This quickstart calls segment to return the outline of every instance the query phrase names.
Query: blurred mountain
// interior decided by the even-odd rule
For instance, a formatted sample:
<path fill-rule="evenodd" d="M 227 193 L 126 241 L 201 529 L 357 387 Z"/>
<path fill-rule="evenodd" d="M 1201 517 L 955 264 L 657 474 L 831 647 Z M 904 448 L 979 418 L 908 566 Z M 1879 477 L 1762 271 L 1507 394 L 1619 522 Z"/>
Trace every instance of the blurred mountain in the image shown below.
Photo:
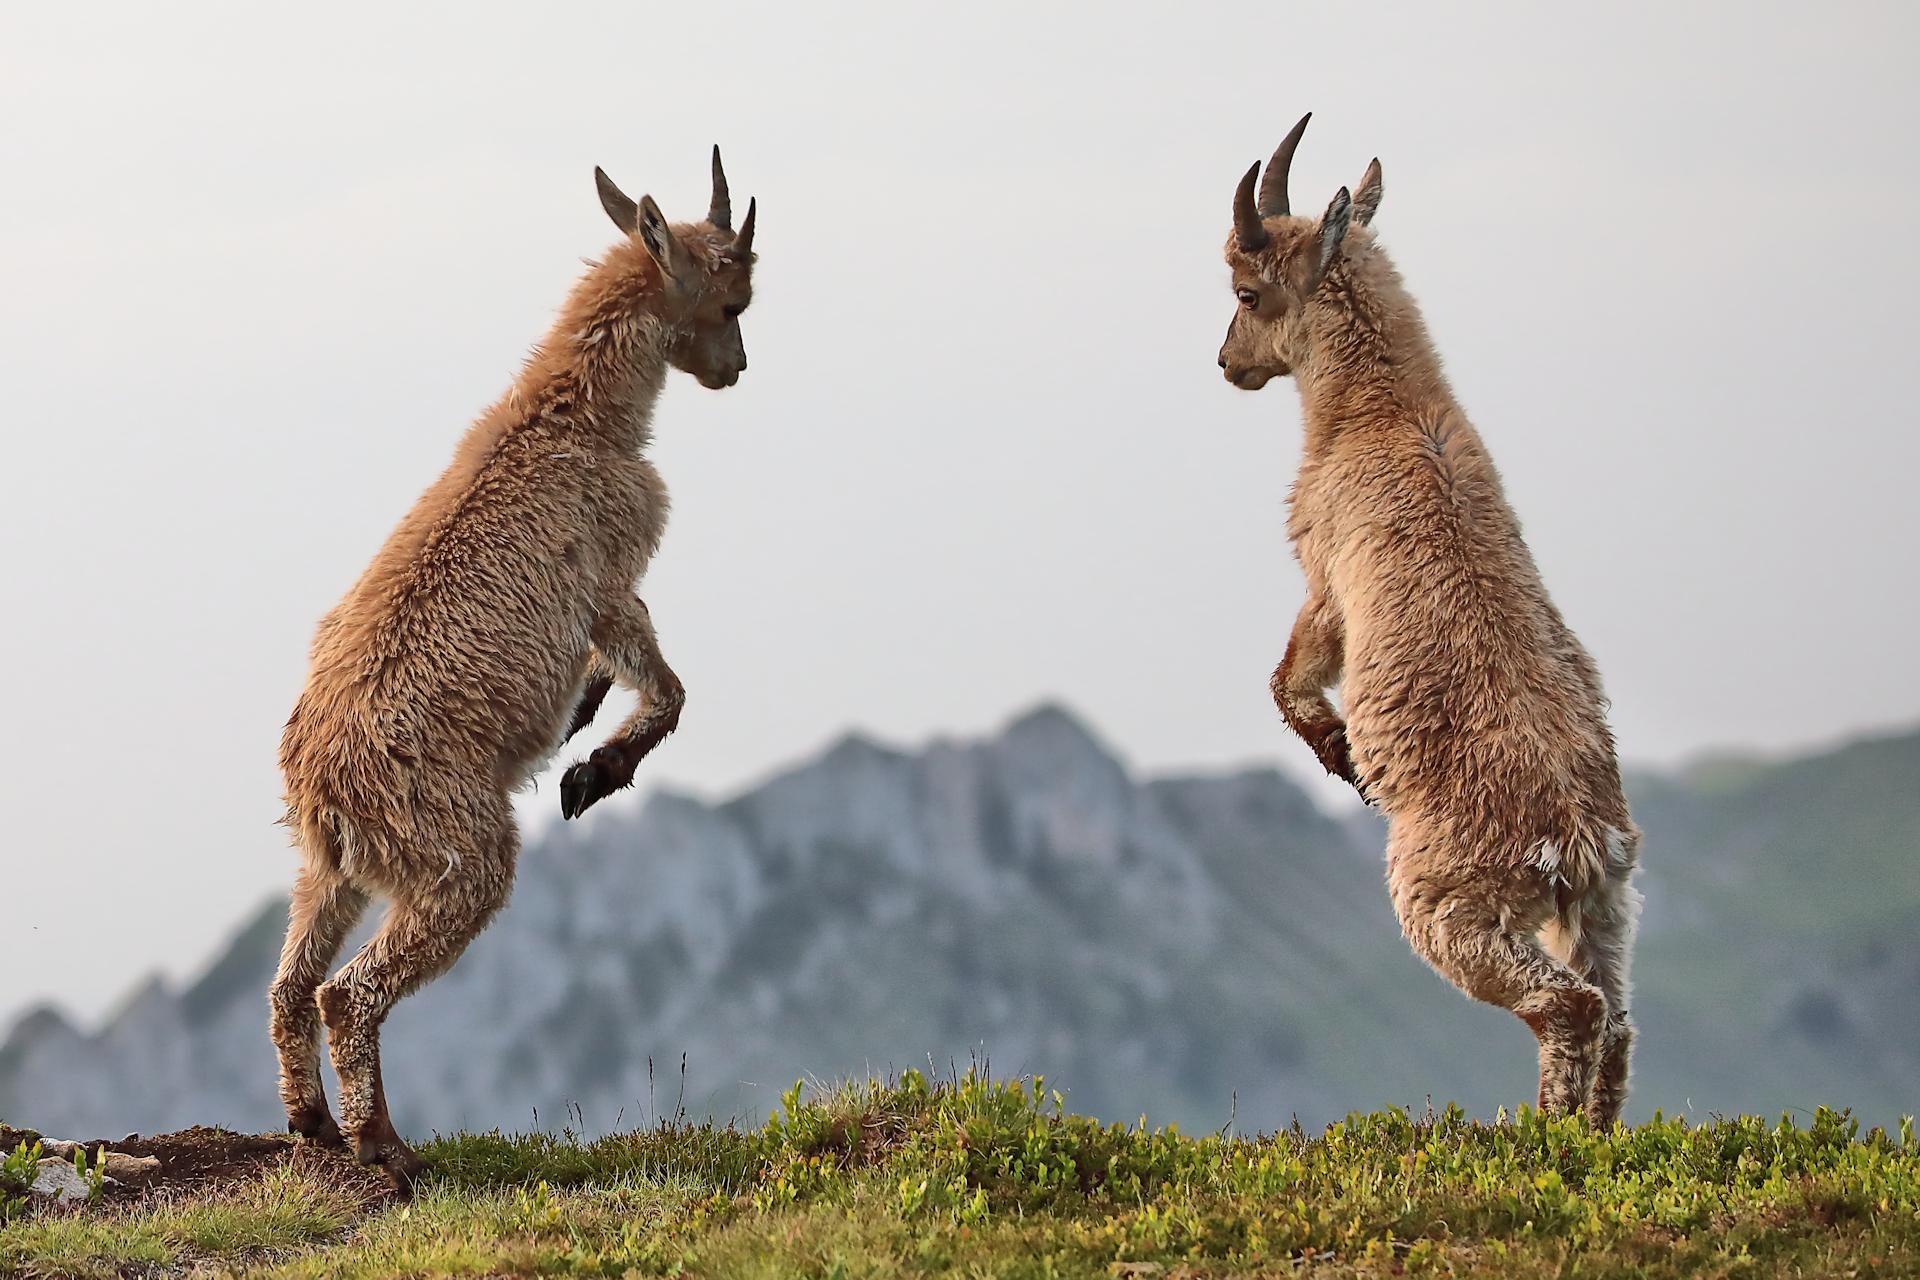
<path fill-rule="evenodd" d="M 982 742 L 939 742 L 911 755 L 851 736 L 812 762 L 722 805 L 661 793 L 637 810 L 611 806 L 529 841 L 512 904 L 447 976 L 401 1004 L 387 1026 L 385 1063 L 397 1119 L 406 1130 L 566 1124 L 599 1131 L 674 1111 L 759 1119 L 792 1081 L 988 1057 L 996 1073 L 1043 1072 L 1083 1112 L 1202 1128 L 1316 1124 L 1355 1109 L 1456 1099 L 1480 1114 L 1532 1097 L 1532 1038 L 1515 1018 L 1471 1003 L 1419 964 L 1400 939 L 1382 885 L 1381 832 L 1370 816 L 1330 817 L 1275 770 L 1138 780 L 1070 713 L 1047 706 Z M 1832 1103 L 1883 1124 L 1920 1106 L 1920 732 L 1781 763 L 1738 761 L 1629 780 L 1645 842 L 1647 897 L 1635 1013 L 1643 1028 L 1631 1114 L 1801 1110 Z M 281 1126 L 264 1004 L 285 921 L 277 901 L 244 925 L 207 973 L 182 991 L 149 979 L 101 1029 L 80 1030 L 51 1008 L 28 1013 L 0 1046 L 0 1118 L 84 1137 L 207 1123 L 266 1130 Z"/>

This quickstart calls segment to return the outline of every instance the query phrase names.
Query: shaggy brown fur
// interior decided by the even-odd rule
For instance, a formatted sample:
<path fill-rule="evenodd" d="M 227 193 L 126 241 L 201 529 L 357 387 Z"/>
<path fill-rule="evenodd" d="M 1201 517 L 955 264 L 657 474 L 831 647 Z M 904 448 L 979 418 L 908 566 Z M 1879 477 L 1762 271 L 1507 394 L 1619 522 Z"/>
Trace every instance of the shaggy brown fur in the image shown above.
<path fill-rule="evenodd" d="M 289 822 L 303 856 L 270 1011 L 291 1129 L 320 1140 L 350 1139 L 363 1162 L 380 1164 L 403 1187 L 422 1166 L 390 1123 L 380 1076 L 378 1029 L 395 1002 L 449 967 L 509 896 L 519 843 L 508 800 L 591 715 L 612 679 L 639 692 L 639 709 L 606 744 L 565 774 L 562 811 L 570 818 L 632 780 L 636 765 L 679 721 L 683 688 L 661 656 L 646 606 L 632 592 L 663 534 L 668 495 L 646 452 L 653 406 L 670 365 L 692 373 L 707 387 L 732 386 L 746 365 L 738 318 L 751 299 L 753 208 L 735 234 L 716 148 L 713 206 L 706 221 L 669 227 L 650 197 L 635 205 L 597 170 L 603 206 L 627 236 L 585 274 L 507 395 L 472 427 L 444 475 L 420 498 L 346 597 L 318 624 L 308 682 L 285 728 L 281 750 Z M 328 982 L 326 971 L 372 895 L 388 897 L 392 906 L 378 934 Z M 341 1090 L 339 1125 L 329 1115 L 320 1077 L 318 1016 L 323 1015 Z"/>
<path fill-rule="evenodd" d="M 1549 599 L 1483 443 L 1452 396 L 1415 304 L 1368 228 L 1383 189 L 1377 160 L 1353 196 L 1343 187 L 1320 220 L 1290 214 L 1285 174 L 1304 119 L 1275 155 L 1256 205 L 1257 163 L 1242 181 L 1226 255 L 1239 303 L 1218 360 L 1230 383 L 1250 391 L 1291 372 L 1301 392 L 1306 430 L 1303 461 L 1291 498 L 1290 533 L 1308 590 L 1271 688 L 1279 710 L 1332 774 L 1345 778 L 1389 818 L 1388 887 L 1406 935 L 1416 952 L 1471 996 L 1516 1012 L 1540 1039 L 1540 1105 L 1557 1110 L 1583 1107 L 1596 1124 L 1611 1124 L 1624 1101 L 1629 1058 L 1628 964 L 1640 896 L 1631 884 L 1639 840 L 1623 797 L 1598 672 Z M 1337 683 L 1344 717 L 1326 696 Z"/>

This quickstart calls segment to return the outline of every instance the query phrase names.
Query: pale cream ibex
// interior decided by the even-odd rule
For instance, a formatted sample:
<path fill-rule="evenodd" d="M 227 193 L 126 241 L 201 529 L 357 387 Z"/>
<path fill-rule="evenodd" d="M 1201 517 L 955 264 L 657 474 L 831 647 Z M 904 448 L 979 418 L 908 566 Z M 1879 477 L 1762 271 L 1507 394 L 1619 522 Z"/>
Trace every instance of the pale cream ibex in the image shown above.
<path fill-rule="evenodd" d="M 569 819 L 632 781 L 636 765 L 678 724 L 684 690 L 662 657 L 647 609 L 633 592 L 660 540 L 669 507 L 662 479 L 646 457 L 653 407 L 670 367 L 688 371 L 709 389 L 732 386 L 747 367 L 739 319 L 751 299 L 755 204 L 734 231 L 728 189 L 716 147 L 710 210 L 704 222 L 669 225 L 650 196 L 635 203 L 596 168 L 601 203 L 625 237 L 583 276 L 506 396 L 471 427 L 451 465 L 407 515 L 345 598 L 318 625 L 307 684 L 284 730 L 281 751 L 289 823 L 303 858 L 292 895 L 288 934 L 271 997 L 271 1023 L 290 1129 L 320 1141 L 350 1140 L 356 1154 L 405 1188 L 424 1166 L 390 1122 L 379 1067 L 379 1026 L 397 1001 L 450 966 L 508 898 L 519 845 L 509 799 L 594 712 L 612 679 L 639 692 L 638 710 L 609 741 L 564 774 L 560 800 Z M 372 895 L 392 904 L 379 932 L 329 981 L 328 968 Z M 329 1114 L 320 1075 L 319 1036 L 322 1016 L 341 1090 L 339 1123 Z"/>
<path fill-rule="evenodd" d="M 1232 385 L 1250 391 L 1291 373 L 1304 406 L 1304 456 L 1291 498 L 1289 533 L 1306 580 L 1306 598 L 1271 686 L 1280 711 L 1329 772 L 1348 780 L 1389 819 L 1388 888 L 1408 941 L 1427 962 L 1471 996 L 1518 1013 L 1540 1041 L 1539 1105 L 1611 1125 L 1625 1100 L 1631 1037 L 1628 967 L 1640 897 L 1631 883 L 1640 841 L 1624 800 L 1598 671 L 1550 601 L 1484 445 L 1453 397 L 1414 301 L 1368 227 L 1382 199 L 1382 170 L 1375 159 L 1353 193 L 1342 187 L 1319 219 L 1291 213 L 1287 175 L 1306 117 L 1277 149 L 1262 180 L 1257 162 L 1238 185 L 1226 255 L 1238 304 L 1218 361 Z"/>

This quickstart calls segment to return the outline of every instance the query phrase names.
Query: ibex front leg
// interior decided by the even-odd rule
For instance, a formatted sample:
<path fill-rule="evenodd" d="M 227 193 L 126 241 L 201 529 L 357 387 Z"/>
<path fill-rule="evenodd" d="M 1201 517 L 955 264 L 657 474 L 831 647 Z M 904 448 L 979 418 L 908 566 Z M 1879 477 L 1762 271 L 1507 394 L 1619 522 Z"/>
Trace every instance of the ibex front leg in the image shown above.
<path fill-rule="evenodd" d="M 563 818 L 577 817 L 602 798 L 631 784 L 637 765 L 677 726 L 684 700 L 684 688 L 661 655 L 646 606 L 636 597 L 598 619 L 592 636 L 595 647 L 617 679 L 640 694 L 639 708 L 607 743 L 567 770 L 560 783 Z"/>
<path fill-rule="evenodd" d="M 1270 686 L 1276 705 L 1291 728 L 1311 747 L 1328 774 L 1346 780 L 1367 798 L 1353 770 L 1345 724 L 1326 695 L 1326 689 L 1338 681 L 1344 664 L 1344 639 L 1338 617 L 1322 592 L 1312 592 L 1297 616 L 1284 657 L 1273 674 Z"/>
<path fill-rule="evenodd" d="M 587 677 L 577 704 L 561 741 L 564 745 L 589 725 L 597 714 L 614 681 L 606 660 L 596 651 L 590 656 Z"/>

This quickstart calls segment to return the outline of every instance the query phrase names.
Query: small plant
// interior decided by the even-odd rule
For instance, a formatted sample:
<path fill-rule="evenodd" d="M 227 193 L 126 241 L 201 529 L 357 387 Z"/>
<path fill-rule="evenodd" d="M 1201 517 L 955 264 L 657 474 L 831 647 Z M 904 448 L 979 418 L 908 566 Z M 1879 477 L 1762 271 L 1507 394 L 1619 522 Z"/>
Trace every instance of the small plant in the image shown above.
<path fill-rule="evenodd" d="M 23 1214 L 28 1204 L 27 1197 L 37 1176 L 39 1161 L 42 1155 L 42 1145 L 37 1140 L 30 1145 L 22 1139 L 13 1151 L 0 1161 L 0 1223 Z"/>
<path fill-rule="evenodd" d="M 517 1228 L 535 1233 L 556 1230 L 564 1224 L 563 1208 L 545 1180 L 540 1180 L 531 1189 L 523 1187 L 518 1190 L 513 1221 Z"/>
<path fill-rule="evenodd" d="M 910 1174 L 899 1181 L 899 1198 L 901 1215 L 904 1219 L 913 1217 L 925 1203 L 929 1185 L 929 1179 L 923 1176 L 916 1180 Z"/>
<path fill-rule="evenodd" d="M 76 1145 L 73 1154 L 73 1162 L 76 1173 L 87 1187 L 87 1197 L 90 1202 L 98 1201 L 104 1190 L 105 1176 L 104 1170 L 106 1149 L 103 1145 L 98 1145 L 90 1161 L 83 1146 Z"/>
<path fill-rule="evenodd" d="M 30 1145 L 23 1140 L 0 1163 L 0 1190 L 13 1191 L 24 1194 L 32 1185 L 37 1175 L 39 1161 L 43 1153 L 42 1145 L 38 1140 Z"/>

